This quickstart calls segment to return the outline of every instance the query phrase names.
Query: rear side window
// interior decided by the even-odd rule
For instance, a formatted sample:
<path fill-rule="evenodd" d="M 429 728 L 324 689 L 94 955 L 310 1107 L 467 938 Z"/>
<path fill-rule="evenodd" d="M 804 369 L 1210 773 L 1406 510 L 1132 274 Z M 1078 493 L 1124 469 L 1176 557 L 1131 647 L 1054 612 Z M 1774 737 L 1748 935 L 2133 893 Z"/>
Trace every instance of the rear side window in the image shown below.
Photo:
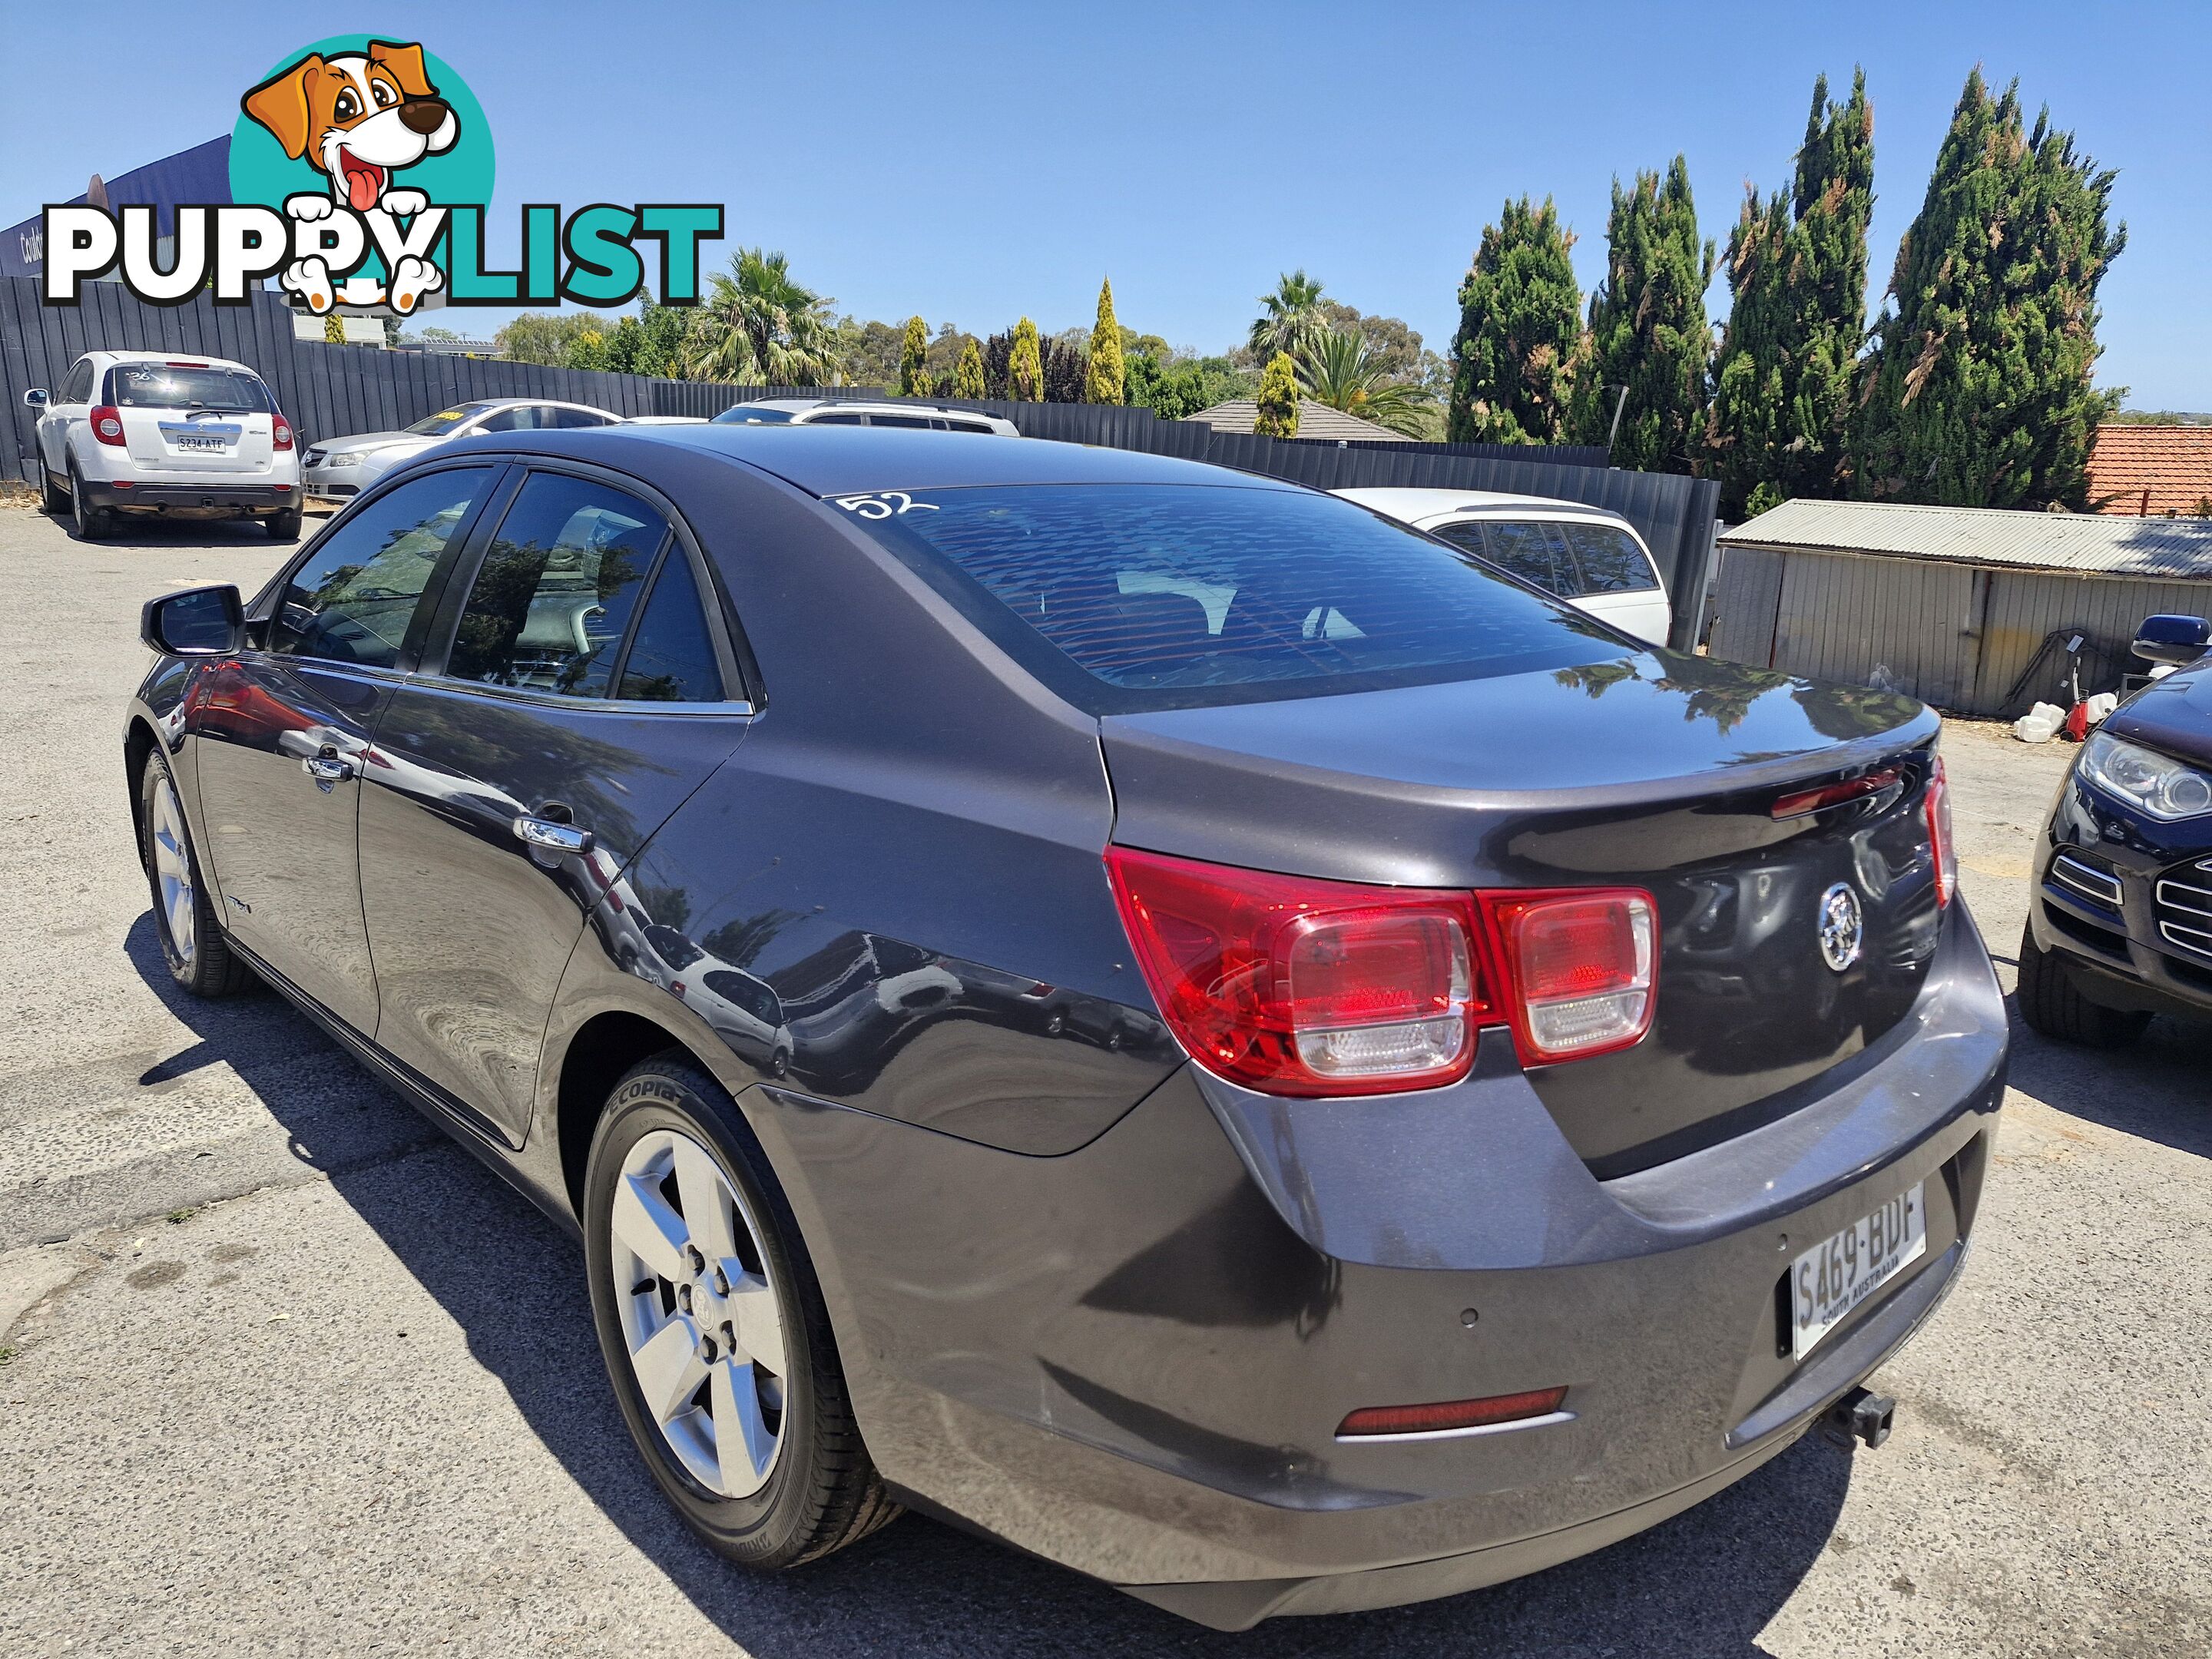
<path fill-rule="evenodd" d="M 866 423 L 866 416 L 857 413 L 843 412 L 831 412 L 813 416 L 805 423 L 816 425 L 844 425 L 859 426 Z"/>
<path fill-rule="evenodd" d="M 65 404 L 87 404 L 90 403 L 94 366 L 88 360 L 76 364 L 64 385 L 60 401 Z"/>
<path fill-rule="evenodd" d="M 592 410 L 581 409 L 554 409 L 542 412 L 550 416 L 550 424 L 558 428 L 575 429 L 600 427 L 610 423 L 610 417 Z"/>
<path fill-rule="evenodd" d="M 1103 484 L 979 488 L 840 500 L 855 526 L 883 540 L 1054 683 L 1099 712 L 1359 690 L 1601 660 L 1620 652 L 1589 624 L 1435 542 L 1333 496 L 1263 488 Z M 1045 642 L 1061 663 L 1082 671 L 1099 696 L 1075 688 L 1025 641 Z"/>
<path fill-rule="evenodd" d="M 929 417 L 893 414 L 877 413 L 869 416 L 869 424 L 877 427 L 927 429 L 933 424 Z M 934 423 L 941 428 L 944 423 L 941 420 Z"/>
<path fill-rule="evenodd" d="M 602 484 L 556 473 L 533 473 L 504 517 L 476 575 L 448 659 L 449 678 L 585 698 L 607 698 L 617 652 L 668 531 L 660 514 L 635 497 Z"/>
<path fill-rule="evenodd" d="M 690 562 L 679 548 L 672 548 L 654 583 L 651 597 L 625 660 L 617 696 L 623 700 L 684 702 L 720 702 L 724 694 L 720 666 Z"/>
<path fill-rule="evenodd" d="M 487 483 L 489 468 L 462 468 L 434 472 L 410 481 L 365 505 L 320 543 L 287 581 L 270 619 L 269 649 L 278 653 L 379 667 L 393 666 L 438 562 Z"/>
<path fill-rule="evenodd" d="M 266 388 L 257 376 L 236 370 L 210 368 L 180 368 L 156 362 L 118 365 L 107 371 L 105 402 L 116 407 L 199 408 L 233 412 L 268 412 L 272 407 Z"/>
<path fill-rule="evenodd" d="M 1615 526 L 1601 524 L 1567 524 L 1558 526 L 1572 551 L 1580 575 L 1579 593 L 1590 594 L 1650 590 L 1658 586 L 1653 569 L 1643 550 L 1626 532 Z"/>

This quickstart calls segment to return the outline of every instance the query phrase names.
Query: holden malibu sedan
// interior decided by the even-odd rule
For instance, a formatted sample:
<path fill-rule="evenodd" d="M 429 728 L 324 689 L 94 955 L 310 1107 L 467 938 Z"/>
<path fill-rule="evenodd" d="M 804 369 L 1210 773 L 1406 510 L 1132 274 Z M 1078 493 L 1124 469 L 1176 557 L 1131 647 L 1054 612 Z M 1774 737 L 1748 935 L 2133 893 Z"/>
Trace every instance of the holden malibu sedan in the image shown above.
<path fill-rule="evenodd" d="M 125 753 L 168 967 L 196 994 L 267 981 L 583 1239 L 597 1333 L 620 1413 L 667 1500 L 715 1548 L 758 1568 L 808 1561 L 917 1506 L 1217 1626 L 1428 1599 L 1522 1574 L 1624 1538 L 1741 1479 L 1849 1401 L 1955 1282 L 1981 1193 L 2007 1062 L 2004 1007 L 1954 878 L 1937 719 L 1916 702 L 1654 651 L 1460 550 L 1322 493 L 1163 458 L 1064 445 L 786 424 L 521 432 L 441 447 L 365 493 L 250 602 L 222 587 L 155 599 Z"/>

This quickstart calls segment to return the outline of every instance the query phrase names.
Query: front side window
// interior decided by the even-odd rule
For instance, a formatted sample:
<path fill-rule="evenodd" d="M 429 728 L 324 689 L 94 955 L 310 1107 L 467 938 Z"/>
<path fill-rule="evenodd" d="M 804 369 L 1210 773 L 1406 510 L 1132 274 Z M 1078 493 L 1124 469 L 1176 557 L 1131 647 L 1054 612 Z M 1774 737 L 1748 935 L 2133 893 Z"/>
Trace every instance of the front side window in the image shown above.
<path fill-rule="evenodd" d="M 105 401 L 113 406 L 189 409 L 240 413 L 268 412 L 272 407 L 266 388 L 257 376 L 242 371 L 213 368 L 185 368 L 157 363 L 118 364 L 107 373 Z"/>
<path fill-rule="evenodd" d="M 607 698 L 617 653 L 668 531 L 663 515 L 635 497 L 603 484 L 554 472 L 531 475 L 499 526 L 475 578 L 448 659 L 447 672 L 451 678 L 586 698 Z"/>
<path fill-rule="evenodd" d="M 1650 560 L 1631 534 L 1616 526 L 1601 524 L 1566 524 L 1558 526 L 1572 551 L 1580 575 L 1579 591 L 1585 594 L 1649 591 L 1658 586 Z"/>
<path fill-rule="evenodd" d="M 1507 582 L 1463 554 L 1346 501 L 1304 491 L 1221 486 L 1100 484 L 953 489 L 851 499 L 850 522 L 881 539 L 1048 680 L 1097 712 L 1347 691 L 1595 662 L 1620 653 L 1591 623 Z M 1088 685 L 1066 676 L 1067 664 L 1080 671 Z"/>
<path fill-rule="evenodd" d="M 437 564 L 491 476 L 490 468 L 463 468 L 439 471 L 410 480 L 363 506 L 323 541 L 288 580 L 270 616 L 268 648 L 278 653 L 380 667 L 393 666 Z"/>

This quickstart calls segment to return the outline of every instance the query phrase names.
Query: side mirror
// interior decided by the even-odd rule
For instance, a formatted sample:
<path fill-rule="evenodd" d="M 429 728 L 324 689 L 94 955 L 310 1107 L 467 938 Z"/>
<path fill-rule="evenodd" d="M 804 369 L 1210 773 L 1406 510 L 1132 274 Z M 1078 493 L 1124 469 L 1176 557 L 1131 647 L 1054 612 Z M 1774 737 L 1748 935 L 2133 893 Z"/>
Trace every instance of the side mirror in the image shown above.
<path fill-rule="evenodd" d="M 46 388 L 34 387 L 27 390 L 22 394 L 22 402 L 27 407 L 36 410 L 44 410 L 50 403 L 50 396 Z"/>
<path fill-rule="evenodd" d="M 2201 659 L 2212 647 L 2212 623 L 2203 617 L 2162 613 L 2144 619 L 2130 647 L 2136 655 L 2152 662 L 2185 667 Z"/>
<path fill-rule="evenodd" d="M 161 653 L 187 657 L 216 657 L 236 653 L 244 644 L 245 623 L 241 597 L 234 585 L 222 585 L 185 591 L 148 600 L 142 610 L 141 638 L 147 646 Z"/>

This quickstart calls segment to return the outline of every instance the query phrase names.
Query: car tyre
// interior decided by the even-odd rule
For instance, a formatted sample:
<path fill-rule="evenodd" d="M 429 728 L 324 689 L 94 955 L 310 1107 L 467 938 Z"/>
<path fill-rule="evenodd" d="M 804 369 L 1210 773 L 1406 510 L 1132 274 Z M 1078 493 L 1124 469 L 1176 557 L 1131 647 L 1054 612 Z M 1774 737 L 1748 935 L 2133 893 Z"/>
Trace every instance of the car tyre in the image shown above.
<path fill-rule="evenodd" d="M 99 540 L 107 533 L 112 523 L 112 517 L 109 510 L 89 505 L 82 474 L 72 465 L 70 474 L 73 531 L 77 539 L 88 542 Z"/>
<path fill-rule="evenodd" d="M 854 1419 L 823 1296 L 793 1214 L 758 1142 L 728 1094 L 679 1048 L 635 1065 L 611 1093 L 595 1131 L 585 1174 L 582 1206 L 590 1297 L 600 1346 L 623 1416 L 658 1486 L 690 1528 L 720 1554 L 756 1570 L 791 1568 L 854 1543 L 901 1514 L 874 1468 Z M 732 1307 L 753 1310 L 731 1322 L 714 1322 Z M 708 1296 L 728 1285 L 731 1300 Z"/>
<path fill-rule="evenodd" d="M 2093 1001 L 2081 994 L 2061 963 L 2037 945 L 2031 927 L 2024 928 L 2018 961 L 2017 1003 L 2024 1021 L 2038 1033 L 2052 1039 L 2097 1048 L 2112 1049 L 2130 1045 L 2140 1036 L 2153 1016 L 2147 1012 L 2112 1009 Z"/>
<path fill-rule="evenodd" d="M 157 746 L 147 756 L 139 781 L 141 852 L 153 902 L 155 927 L 170 975 L 180 988 L 196 997 L 213 999 L 234 994 L 252 982 L 252 973 L 229 946 L 203 876 L 173 775 L 166 757 Z"/>
<path fill-rule="evenodd" d="M 296 507 L 275 513 L 264 520 L 270 538 L 279 543 L 295 543 L 300 538 L 302 530 L 303 509 Z"/>
<path fill-rule="evenodd" d="M 70 511 L 72 504 L 69 490 L 58 483 L 58 475 L 40 465 L 41 510 L 50 517 L 59 518 Z"/>

